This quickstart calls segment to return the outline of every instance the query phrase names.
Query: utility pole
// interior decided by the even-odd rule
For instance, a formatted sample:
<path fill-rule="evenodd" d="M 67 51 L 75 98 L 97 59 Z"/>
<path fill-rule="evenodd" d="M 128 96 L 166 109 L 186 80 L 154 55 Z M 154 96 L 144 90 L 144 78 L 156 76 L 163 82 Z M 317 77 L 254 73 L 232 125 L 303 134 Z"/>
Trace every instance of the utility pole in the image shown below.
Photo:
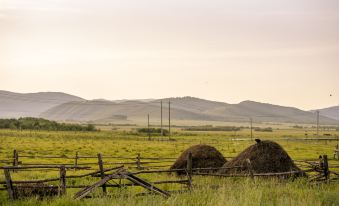
<path fill-rule="evenodd" d="M 321 112 L 317 111 L 316 110 L 317 118 L 317 137 L 319 137 L 319 113 Z"/>
<path fill-rule="evenodd" d="M 169 107 L 169 135 L 168 133 L 169 136 L 169 140 L 171 136 L 171 105 L 170 98 L 168 103 Z"/>
<path fill-rule="evenodd" d="M 150 118 L 148 113 L 148 140 L 151 140 L 150 129 Z"/>
<path fill-rule="evenodd" d="M 161 136 L 163 136 L 163 108 L 162 99 L 160 103 L 161 103 Z"/>
<path fill-rule="evenodd" d="M 252 123 L 252 121 L 253 123 L 252 118 L 250 118 L 250 124 L 251 136 L 251 140 L 253 140 L 253 130 Z"/>

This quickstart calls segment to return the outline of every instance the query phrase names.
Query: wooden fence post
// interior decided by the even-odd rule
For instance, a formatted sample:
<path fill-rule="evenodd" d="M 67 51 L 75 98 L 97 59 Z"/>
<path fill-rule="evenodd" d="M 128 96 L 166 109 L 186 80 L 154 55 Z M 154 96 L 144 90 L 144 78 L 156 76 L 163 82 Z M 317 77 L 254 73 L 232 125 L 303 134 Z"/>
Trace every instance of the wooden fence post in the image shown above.
<path fill-rule="evenodd" d="M 188 186 L 191 191 L 192 188 L 192 166 L 193 162 L 192 161 L 192 154 L 190 151 L 187 157 L 187 168 L 188 182 Z"/>
<path fill-rule="evenodd" d="M 74 166 L 77 167 L 78 165 L 78 152 L 77 151 L 75 155 L 75 159 Z M 75 169 L 76 169 L 76 168 L 75 167 Z"/>
<path fill-rule="evenodd" d="M 17 150 L 13 150 L 13 166 L 18 166 L 19 160 L 19 156 Z"/>
<path fill-rule="evenodd" d="M 8 169 L 4 169 L 4 173 L 5 177 L 6 185 L 8 193 L 10 199 L 12 200 L 16 199 L 16 194 L 13 188 L 13 186 L 10 174 L 10 170 Z"/>
<path fill-rule="evenodd" d="M 136 159 L 136 163 L 137 169 L 141 170 L 141 158 L 140 153 L 138 153 Z"/>
<path fill-rule="evenodd" d="M 329 180 L 330 175 L 328 161 L 328 157 L 327 155 L 323 155 L 323 162 L 324 176 L 326 180 Z"/>
<path fill-rule="evenodd" d="M 59 196 L 65 195 L 66 193 L 66 169 L 64 165 L 63 164 L 60 168 L 60 179 L 59 192 Z"/>
<path fill-rule="evenodd" d="M 102 154 L 99 153 L 98 156 L 98 162 L 101 178 L 102 179 L 104 179 L 105 178 L 104 167 L 103 168 Z M 106 194 L 107 192 L 106 188 L 106 184 L 103 184 L 102 187 L 103 193 Z"/>

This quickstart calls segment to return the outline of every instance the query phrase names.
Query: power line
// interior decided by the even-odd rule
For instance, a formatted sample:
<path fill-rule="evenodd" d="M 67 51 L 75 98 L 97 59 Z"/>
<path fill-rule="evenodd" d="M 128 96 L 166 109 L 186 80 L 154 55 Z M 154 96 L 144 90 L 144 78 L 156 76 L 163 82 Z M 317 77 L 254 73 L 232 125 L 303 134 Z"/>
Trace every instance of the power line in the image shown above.
<path fill-rule="evenodd" d="M 148 113 L 148 140 L 151 140 L 150 125 L 150 116 Z"/>
<path fill-rule="evenodd" d="M 161 121 L 160 119 L 161 123 L 161 125 L 160 123 L 161 127 L 160 125 L 161 129 L 161 136 L 164 136 L 164 132 L 162 128 L 162 102 L 161 100 L 160 105 L 160 109 L 161 107 L 160 112 L 160 117 Z"/>
<path fill-rule="evenodd" d="M 169 99 L 168 104 L 168 108 L 169 116 L 168 114 L 169 122 L 169 140 L 171 137 L 171 102 Z"/>
<path fill-rule="evenodd" d="M 319 115 L 320 111 L 318 110 L 316 111 L 317 117 L 317 121 L 316 119 L 317 125 L 317 137 L 319 137 Z"/>
<path fill-rule="evenodd" d="M 250 124 L 251 136 L 251 140 L 253 140 L 253 130 L 252 123 L 252 121 L 253 123 L 252 118 L 250 118 Z"/>

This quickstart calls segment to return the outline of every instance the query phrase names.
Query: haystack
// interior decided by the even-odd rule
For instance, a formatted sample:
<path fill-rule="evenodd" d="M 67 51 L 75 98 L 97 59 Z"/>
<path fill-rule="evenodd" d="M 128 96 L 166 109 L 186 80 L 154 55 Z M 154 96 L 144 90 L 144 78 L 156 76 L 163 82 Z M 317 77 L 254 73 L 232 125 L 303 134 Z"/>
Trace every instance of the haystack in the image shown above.
<path fill-rule="evenodd" d="M 187 165 L 187 158 L 189 153 L 191 152 L 192 154 L 192 168 L 216 168 L 220 167 L 226 163 L 226 159 L 223 156 L 218 150 L 211 146 L 203 144 L 198 144 L 200 145 L 195 145 L 191 147 L 184 151 L 176 161 L 171 167 L 171 169 L 186 169 Z M 185 174 L 185 172 L 181 171 L 183 172 L 177 172 L 177 174 Z M 204 172 L 213 172 L 213 170 L 209 171 L 204 170 Z"/>
<path fill-rule="evenodd" d="M 235 173 L 242 174 L 250 172 L 250 166 L 253 173 L 257 174 L 262 173 L 275 173 L 295 171 L 301 171 L 294 163 L 290 157 L 284 149 L 278 144 L 272 141 L 264 141 L 256 140 L 257 143 L 249 147 L 242 152 L 236 157 L 226 163 L 223 167 L 239 167 L 241 168 L 227 169 L 222 169 L 218 172 L 222 173 L 235 174 Z M 248 159 L 250 160 L 250 164 L 248 163 Z"/>

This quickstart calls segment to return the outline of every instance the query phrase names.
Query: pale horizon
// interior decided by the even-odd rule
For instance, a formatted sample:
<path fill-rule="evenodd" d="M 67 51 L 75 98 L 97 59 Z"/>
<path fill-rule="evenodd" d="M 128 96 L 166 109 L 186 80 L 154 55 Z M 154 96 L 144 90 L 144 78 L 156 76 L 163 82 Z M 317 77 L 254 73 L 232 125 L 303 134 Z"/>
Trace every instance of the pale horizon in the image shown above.
<path fill-rule="evenodd" d="M 238 103 L 246 100 L 295 107 L 305 110 L 317 109 L 339 105 L 339 2 L 334 0 L 316 1 L 309 0 L 287 1 L 242 0 L 237 2 L 229 1 L 142 1 L 98 1 L 94 2 L 83 0 L 0 0 L 0 90 L 25 93 L 53 91 L 66 93 L 89 99 L 97 99 L 102 98 L 110 100 L 159 98 L 189 96 L 230 103 Z"/>

